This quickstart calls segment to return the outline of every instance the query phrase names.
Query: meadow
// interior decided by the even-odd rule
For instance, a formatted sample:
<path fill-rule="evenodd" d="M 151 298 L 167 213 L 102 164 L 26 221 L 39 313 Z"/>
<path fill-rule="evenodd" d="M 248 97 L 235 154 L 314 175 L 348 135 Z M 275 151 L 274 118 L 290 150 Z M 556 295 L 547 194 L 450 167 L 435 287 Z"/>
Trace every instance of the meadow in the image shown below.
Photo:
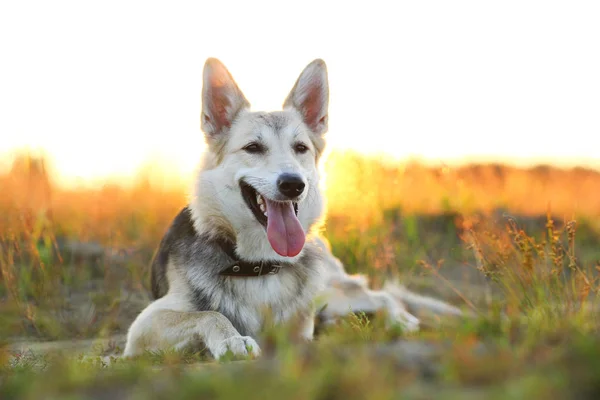
<path fill-rule="evenodd" d="M 187 202 L 186 188 L 158 185 L 143 174 L 132 186 L 110 183 L 98 188 L 64 188 L 52 179 L 44 160 L 23 155 L 0 178 L 0 399 L 85 399 L 242 398 L 345 399 L 353 398 L 470 399 L 591 399 L 600 397 L 600 344 L 597 295 L 600 266 L 600 173 L 582 168 L 560 169 L 549 166 L 519 168 L 496 164 L 430 167 L 415 162 L 399 163 L 352 153 L 333 152 L 326 163 L 328 207 L 324 234 L 349 272 L 367 274 L 376 289 L 387 279 L 398 279 L 411 290 L 443 299 L 475 315 L 465 320 L 423 315 L 423 328 L 419 333 L 403 334 L 400 329 L 385 329 L 380 316 L 351 315 L 337 325 L 321 332 L 313 344 L 297 344 L 290 339 L 292 327 L 267 330 L 261 359 L 212 361 L 203 353 L 153 353 L 136 360 L 119 360 L 124 333 L 139 311 L 149 302 L 149 262 L 170 221 Z"/>

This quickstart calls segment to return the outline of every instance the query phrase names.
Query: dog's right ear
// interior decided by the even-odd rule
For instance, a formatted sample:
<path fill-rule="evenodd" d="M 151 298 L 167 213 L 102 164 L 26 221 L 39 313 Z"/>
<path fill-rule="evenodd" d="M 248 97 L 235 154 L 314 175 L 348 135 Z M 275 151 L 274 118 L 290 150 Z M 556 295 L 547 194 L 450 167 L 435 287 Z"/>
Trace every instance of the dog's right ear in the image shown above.
<path fill-rule="evenodd" d="M 232 76 L 222 62 L 215 58 L 208 58 L 205 63 L 203 71 L 202 105 L 201 118 L 201 128 L 209 139 L 211 139 L 227 131 L 237 115 L 242 109 L 251 107 L 250 105 L 237 85 Z"/>

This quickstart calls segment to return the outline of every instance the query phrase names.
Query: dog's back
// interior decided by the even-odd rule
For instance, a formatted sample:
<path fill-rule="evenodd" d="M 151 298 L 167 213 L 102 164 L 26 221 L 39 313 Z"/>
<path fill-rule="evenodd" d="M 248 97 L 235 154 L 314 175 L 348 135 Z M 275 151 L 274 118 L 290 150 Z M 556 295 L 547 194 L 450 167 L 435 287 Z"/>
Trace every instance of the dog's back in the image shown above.
<path fill-rule="evenodd" d="M 167 270 L 170 254 L 179 239 L 196 235 L 192 222 L 189 208 L 185 206 L 174 219 L 166 233 L 163 237 L 153 258 L 151 264 L 151 289 L 154 300 L 162 297 L 168 292 L 169 286 L 167 278 Z"/>

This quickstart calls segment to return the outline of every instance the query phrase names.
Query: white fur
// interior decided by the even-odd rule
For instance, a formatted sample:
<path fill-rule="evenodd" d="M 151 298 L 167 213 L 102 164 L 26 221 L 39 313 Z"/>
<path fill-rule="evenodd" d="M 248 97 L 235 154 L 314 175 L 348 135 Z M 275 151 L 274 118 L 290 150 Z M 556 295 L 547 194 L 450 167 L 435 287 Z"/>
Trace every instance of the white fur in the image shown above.
<path fill-rule="evenodd" d="M 310 240 L 311 232 L 323 213 L 323 201 L 319 183 L 318 159 L 323 149 L 322 136 L 325 132 L 328 100 L 328 84 L 325 64 L 319 59 L 310 64 L 300 76 L 286 101 L 285 110 L 273 113 L 250 112 L 248 102 L 225 67 L 217 59 L 207 59 L 204 70 L 203 103 L 201 120 L 207 146 L 196 181 L 190 206 L 196 235 L 210 236 L 229 235 L 235 238 L 237 256 L 248 261 L 277 260 L 287 263 L 299 262 Z M 277 275 L 249 279 L 234 278 L 219 282 L 225 286 L 215 287 L 215 279 L 207 279 L 206 272 L 211 266 L 195 265 L 178 266 L 175 260 L 170 260 L 167 269 L 168 292 L 141 312 L 129 329 L 125 356 L 135 356 L 146 350 L 170 348 L 182 349 L 203 343 L 217 359 L 229 348 L 234 354 L 247 354 L 246 345 L 251 345 L 254 356 L 261 352 L 253 337 L 241 336 L 224 314 L 241 316 L 238 320 L 253 335 L 258 335 L 264 322 L 262 308 L 271 309 L 275 323 L 283 323 L 298 315 L 304 316 L 301 336 L 311 340 L 314 327 L 311 301 L 323 285 L 316 268 L 310 268 L 298 291 L 298 274 L 284 269 Z M 276 253 L 269 244 L 265 227 L 259 223 L 243 199 L 240 184 L 242 179 L 264 197 L 274 201 L 283 201 L 277 186 L 277 178 L 284 173 L 292 173 L 300 177 L 305 184 L 304 192 L 295 201 L 298 205 L 298 218 L 308 238 L 304 249 L 295 257 L 285 257 Z M 190 285 L 210 298 L 212 308 L 223 312 L 196 311 L 190 300 Z M 244 150 L 251 143 L 260 143 L 265 151 L 259 154 Z M 309 150 L 302 152 L 295 150 L 299 143 Z"/>
<path fill-rule="evenodd" d="M 207 220 L 213 216 L 226 214 L 237 239 L 237 252 L 239 256 L 250 261 L 268 259 L 292 262 L 301 257 L 302 253 L 291 258 L 278 255 L 271 247 L 267 239 L 265 228 L 257 222 L 255 217 L 245 203 L 240 191 L 239 182 L 242 178 L 266 198 L 277 200 L 277 178 L 283 173 L 294 173 L 300 175 L 306 183 L 305 190 L 299 199 L 298 218 L 306 233 L 319 220 L 323 212 L 323 200 L 319 185 L 319 173 L 316 162 L 316 150 L 310 138 L 311 132 L 304 125 L 297 112 L 287 111 L 280 113 L 281 117 L 290 121 L 282 131 L 275 132 L 270 127 L 260 123 L 261 113 L 254 113 L 243 111 L 229 131 L 229 137 L 223 150 L 224 157 L 218 165 L 205 166 L 199 175 L 194 189 L 193 208 L 196 229 L 201 234 L 213 228 L 213 224 Z M 259 138 L 268 150 L 266 155 L 249 154 L 241 150 L 244 146 Z M 297 140 L 310 147 L 306 154 L 294 154 L 292 146 Z"/>

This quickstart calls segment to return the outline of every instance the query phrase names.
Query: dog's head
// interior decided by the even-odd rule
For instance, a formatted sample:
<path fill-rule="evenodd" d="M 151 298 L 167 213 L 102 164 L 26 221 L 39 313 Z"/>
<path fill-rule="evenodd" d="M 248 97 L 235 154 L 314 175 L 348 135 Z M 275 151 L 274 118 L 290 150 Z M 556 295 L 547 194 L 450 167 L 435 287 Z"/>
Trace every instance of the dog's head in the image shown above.
<path fill-rule="evenodd" d="M 196 188 L 195 211 L 196 228 L 210 230 L 215 225 L 234 234 L 237 242 L 237 250 L 241 257 L 258 260 L 263 259 L 293 258 L 299 255 L 305 243 L 305 236 L 322 215 L 323 201 L 319 186 L 318 161 L 324 149 L 324 137 L 328 123 L 328 82 L 326 66 L 322 60 L 316 60 L 309 64 L 300 75 L 283 105 L 283 110 L 274 112 L 251 112 L 249 103 L 224 65 L 212 57 L 206 61 L 203 74 L 202 106 L 201 123 L 208 149 Z"/>

